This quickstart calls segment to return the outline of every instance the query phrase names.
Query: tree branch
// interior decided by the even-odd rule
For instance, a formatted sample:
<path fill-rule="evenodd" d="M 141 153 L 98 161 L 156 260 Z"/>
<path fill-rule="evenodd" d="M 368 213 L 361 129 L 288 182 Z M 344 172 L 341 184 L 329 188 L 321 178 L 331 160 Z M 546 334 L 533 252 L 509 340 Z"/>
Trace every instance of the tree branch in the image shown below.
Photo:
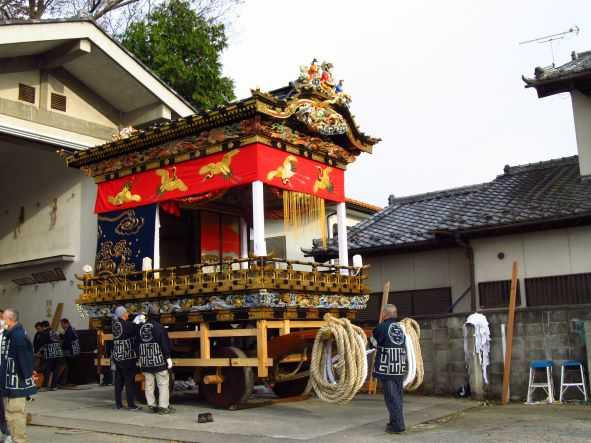
<path fill-rule="evenodd" d="M 104 6 L 100 9 L 97 8 L 96 12 L 92 15 L 95 20 L 100 18 L 106 14 L 122 7 L 130 4 L 135 3 L 140 0 L 126 0 L 128 1 L 120 0 L 107 0 L 104 4 Z"/>

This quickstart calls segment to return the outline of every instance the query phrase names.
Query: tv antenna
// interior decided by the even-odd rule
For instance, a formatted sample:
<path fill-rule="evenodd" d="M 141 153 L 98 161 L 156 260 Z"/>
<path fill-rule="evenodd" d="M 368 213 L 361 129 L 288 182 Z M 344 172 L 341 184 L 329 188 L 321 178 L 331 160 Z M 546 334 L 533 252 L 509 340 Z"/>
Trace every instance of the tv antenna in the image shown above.
<path fill-rule="evenodd" d="M 578 36 L 580 29 L 577 25 L 575 25 L 566 31 L 554 34 L 544 36 L 520 42 L 519 41 L 519 45 L 523 45 L 533 43 L 541 43 L 539 44 L 549 43 L 551 51 L 552 57 L 552 66 L 555 66 L 554 41 L 558 41 L 564 39 L 569 36 Z"/>

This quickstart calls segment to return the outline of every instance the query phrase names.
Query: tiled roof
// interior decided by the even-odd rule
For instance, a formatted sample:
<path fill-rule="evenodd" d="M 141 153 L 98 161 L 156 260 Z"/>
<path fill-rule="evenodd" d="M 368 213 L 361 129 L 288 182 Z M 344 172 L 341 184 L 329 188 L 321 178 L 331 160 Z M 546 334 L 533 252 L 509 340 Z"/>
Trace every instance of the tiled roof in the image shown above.
<path fill-rule="evenodd" d="M 535 225 L 568 218 L 577 218 L 591 215 L 591 180 L 581 180 L 577 156 L 512 167 L 506 166 L 503 174 L 488 183 L 405 197 L 391 199 L 390 205 L 367 220 L 349 229 L 348 235 L 350 251 L 361 251 L 365 249 L 387 249 L 411 246 L 434 241 L 437 235 L 469 232 L 518 226 L 522 224 Z M 328 249 L 333 249 L 337 245 L 331 244 Z M 315 251 L 322 252 L 316 247 Z"/>
<path fill-rule="evenodd" d="M 588 91 L 590 86 L 588 81 L 591 74 L 591 51 L 587 51 L 579 53 L 573 51 L 571 60 L 564 64 L 558 67 L 552 66 L 540 67 L 536 67 L 534 71 L 534 77 L 530 78 L 523 76 L 522 79 L 526 83 L 526 87 L 533 87 L 537 90 L 539 97 L 543 97 L 563 92 L 567 92 L 574 89 L 581 89 L 584 93 Z"/>
<path fill-rule="evenodd" d="M 591 71 L 591 51 L 576 53 L 572 53 L 572 60 L 560 66 L 556 67 L 551 66 L 547 67 L 537 67 L 534 72 L 536 80 L 553 80 L 574 75 L 583 72 Z"/>

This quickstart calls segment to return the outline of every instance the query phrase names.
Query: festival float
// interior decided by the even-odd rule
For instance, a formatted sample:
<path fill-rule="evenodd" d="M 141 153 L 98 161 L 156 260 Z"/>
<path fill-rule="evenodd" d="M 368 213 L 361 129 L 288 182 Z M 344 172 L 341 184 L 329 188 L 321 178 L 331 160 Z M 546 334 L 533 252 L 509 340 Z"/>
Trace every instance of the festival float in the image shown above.
<path fill-rule="evenodd" d="M 159 303 L 162 325 L 167 325 L 173 346 L 175 372 L 193 375 L 205 400 L 218 407 L 234 407 L 247 400 L 257 379 L 268 382 L 279 397 L 300 394 L 306 386 L 311 345 L 325 313 L 352 320 L 368 301 L 367 267 L 349 265 L 345 219 L 345 170 L 362 152 L 369 153 L 379 140 L 360 131 L 350 111 L 351 97 L 343 91 L 343 81 L 334 82 L 331 64 L 314 62 L 300 68 L 300 76 L 286 87 L 269 92 L 252 90 L 249 98 L 143 130 L 126 128 L 110 142 L 84 151 L 63 154 L 67 165 L 94 177 L 97 184 L 98 245 L 94 269 L 87 265 L 80 279 L 79 308 L 99 335 L 99 364 L 107 365 L 103 344 L 110 339 L 110 316 L 115 307 L 124 304 L 130 313 L 148 312 L 148 304 Z M 318 263 L 273 256 L 265 243 L 265 220 L 282 218 L 286 235 L 294 235 L 313 226 L 322 242 L 327 242 L 326 212 L 336 210 L 338 222 L 339 264 Z"/>

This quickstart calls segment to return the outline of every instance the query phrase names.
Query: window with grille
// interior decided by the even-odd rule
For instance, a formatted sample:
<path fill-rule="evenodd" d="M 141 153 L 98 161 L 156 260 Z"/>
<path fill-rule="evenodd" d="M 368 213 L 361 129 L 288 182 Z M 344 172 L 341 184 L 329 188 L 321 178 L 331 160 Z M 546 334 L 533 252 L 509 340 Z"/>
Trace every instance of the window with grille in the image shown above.
<path fill-rule="evenodd" d="M 31 86 L 20 83 L 19 86 L 18 96 L 18 100 L 34 104 L 35 102 L 35 88 Z"/>
<path fill-rule="evenodd" d="M 60 110 L 58 111 L 66 112 L 66 96 L 61 94 L 52 93 L 51 96 L 51 109 Z"/>
<path fill-rule="evenodd" d="M 525 278 L 526 297 L 528 307 L 529 306 L 566 305 L 587 304 L 591 303 L 591 273 L 576 274 L 530 278 Z"/>
<path fill-rule="evenodd" d="M 511 283 L 511 280 L 502 280 L 500 281 L 481 282 L 478 284 L 479 294 L 479 303 L 481 308 L 493 308 L 508 307 L 509 303 Z M 521 305 L 520 285 L 519 280 L 517 280 L 516 306 Z"/>
<path fill-rule="evenodd" d="M 390 292 L 388 299 L 388 303 L 395 304 L 398 309 L 399 318 L 403 318 L 409 316 L 425 316 L 449 313 L 452 302 L 451 287 L 443 287 L 441 288 L 435 288 L 418 290 L 398 291 Z M 360 311 L 357 317 L 357 321 L 361 323 L 376 323 L 379 318 L 382 293 L 371 294 L 366 309 Z"/>

